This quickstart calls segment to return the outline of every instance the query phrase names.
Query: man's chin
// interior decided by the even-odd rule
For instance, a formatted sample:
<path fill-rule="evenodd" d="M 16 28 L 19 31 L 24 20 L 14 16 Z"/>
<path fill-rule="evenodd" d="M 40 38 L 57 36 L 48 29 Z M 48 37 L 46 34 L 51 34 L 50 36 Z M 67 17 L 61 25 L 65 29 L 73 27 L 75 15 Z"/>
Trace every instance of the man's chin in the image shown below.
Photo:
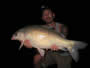
<path fill-rule="evenodd" d="M 51 24 L 53 22 L 49 21 L 46 21 L 47 24 Z"/>

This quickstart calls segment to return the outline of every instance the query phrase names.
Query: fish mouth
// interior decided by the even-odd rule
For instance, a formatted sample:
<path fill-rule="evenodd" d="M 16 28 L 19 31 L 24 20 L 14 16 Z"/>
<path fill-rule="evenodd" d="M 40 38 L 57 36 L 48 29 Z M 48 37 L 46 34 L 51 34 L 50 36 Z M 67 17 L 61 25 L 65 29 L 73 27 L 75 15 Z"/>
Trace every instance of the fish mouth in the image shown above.
<path fill-rule="evenodd" d="M 15 40 L 15 37 L 13 36 L 12 35 L 11 40 Z"/>
<path fill-rule="evenodd" d="M 11 40 L 15 40 L 12 36 Z"/>

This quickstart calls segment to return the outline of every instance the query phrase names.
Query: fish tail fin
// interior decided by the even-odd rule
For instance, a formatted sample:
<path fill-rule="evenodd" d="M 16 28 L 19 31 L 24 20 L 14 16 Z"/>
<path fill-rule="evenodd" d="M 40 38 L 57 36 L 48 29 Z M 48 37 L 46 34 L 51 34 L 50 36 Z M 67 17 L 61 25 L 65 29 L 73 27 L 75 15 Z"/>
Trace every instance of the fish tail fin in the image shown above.
<path fill-rule="evenodd" d="M 74 41 L 75 43 L 73 47 L 72 46 L 71 54 L 72 58 L 76 61 L 74 62 L 78 62 L 79 58 L 79 54 L 78 50 L 80 49 L 84 49 L 87 45 L 87 43 L 79 41 Z"/>
<path fill-rule="evenodd" d="M 73 47 L 73 48 L 79 50 L 77 49 L 82 49 L 86 48 L 86 47 L 88 44 L 84 42 L 79 41 L 75 41 L 75 43 Z"/>
<path fill-rule="evenodd" d="M 71 55 L 74 61 L 77 62 L 78 62 L 79 58 L 79 54 L 78 50 L 72 49 Z"/>

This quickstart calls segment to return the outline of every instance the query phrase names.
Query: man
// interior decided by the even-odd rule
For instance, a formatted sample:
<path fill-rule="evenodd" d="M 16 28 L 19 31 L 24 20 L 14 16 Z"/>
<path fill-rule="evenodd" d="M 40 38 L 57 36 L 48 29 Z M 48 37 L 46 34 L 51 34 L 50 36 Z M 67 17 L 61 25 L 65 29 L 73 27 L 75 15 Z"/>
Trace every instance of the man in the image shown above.
<path fill-rule="evenodd" d="M 46 68 L 48 66 L 53 64 L 57 64 L 57 67 L 60 68 L 70 68 L 71 60 L 71 56 L 67 53 L 69 52 L 66 52 L 59 50 L 57 46 L 56 45 L 52 45 L 51 50 L 46 50 L 46 53 L 45 57 L 42 58 L 38 52 L 34 57 L 34 63 L 36 67 L 36 68 L 40 68 L 40 64 L 39 66 L 41 60 L 41 65 Z M 65 26 L 62 24 L 60 24 L 54 21 L 55 15 L 51 10 L 52 9 L 44 9 L 42 13 L 42 20 L 47 23 L 46 24 L 45 26 L 48 26 L 48 28 L 53 29 L 58 32 L 62 33 L 62 37 L 65 37 L 63 38 L 67 37 L 68 33 L 67 31 L 67 27 L 63 27 Z"/>

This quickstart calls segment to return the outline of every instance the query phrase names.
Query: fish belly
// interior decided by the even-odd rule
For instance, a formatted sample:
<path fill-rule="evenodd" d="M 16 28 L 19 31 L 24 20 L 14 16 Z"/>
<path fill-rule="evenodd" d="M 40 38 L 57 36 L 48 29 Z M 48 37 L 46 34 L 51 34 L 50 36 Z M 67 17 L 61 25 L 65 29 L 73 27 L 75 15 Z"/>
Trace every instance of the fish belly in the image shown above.
<path fill-rule="evenodd" d="M 69 41 L 65 40 L 59 36 L 57 36 L 57 35 L 46 32 L 38 31 L 33 31 L 29 33 L 28 33 L 27 37 L 30 41 L 33 47 L 40 48 L 49 48 L 53 45 L 57 45 L 59 48 L 60 49 L 66 48 L 70 46 L 71 44 L 70 45 Z"/>
<path fill-rule="evenodd" d="M 41 32 L 35 31 L 27 35 L 27 39 L 29 39 L 30 40 L 33 47 L 40 48 L 50 48 L 50 47 L 53 43 L 54 42 L 50 42 L 50 38 L 48 37 L 48 33 Z"/>

